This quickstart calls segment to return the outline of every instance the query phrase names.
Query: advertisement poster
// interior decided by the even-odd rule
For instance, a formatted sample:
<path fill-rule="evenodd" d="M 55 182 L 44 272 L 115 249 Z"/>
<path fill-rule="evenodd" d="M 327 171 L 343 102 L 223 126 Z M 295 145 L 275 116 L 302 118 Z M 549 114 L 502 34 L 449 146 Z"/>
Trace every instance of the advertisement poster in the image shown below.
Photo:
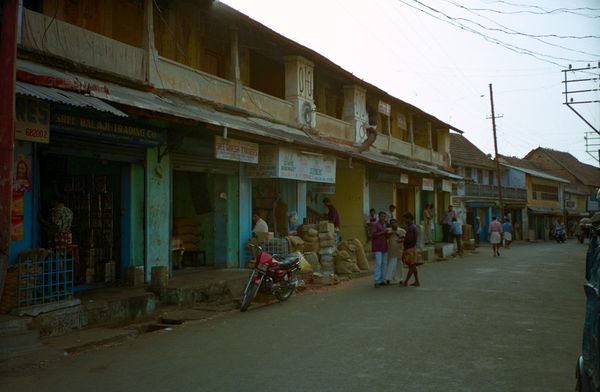
<path fill-rule="evenodd" d="M 18 192 L 30 192 L 32 187 L 31 174 L 31 160 L 23 154 L 19 154 L 16 158 L 14 165 L 13 191 Z"/>
<path fill-rule="evenodd" d="M 12 196 L 12 209 L 11 218 L 12 222 L 11 239 L 15 241 L 20 241 L 24 239 L 24 192 L 13 191 Z"/>

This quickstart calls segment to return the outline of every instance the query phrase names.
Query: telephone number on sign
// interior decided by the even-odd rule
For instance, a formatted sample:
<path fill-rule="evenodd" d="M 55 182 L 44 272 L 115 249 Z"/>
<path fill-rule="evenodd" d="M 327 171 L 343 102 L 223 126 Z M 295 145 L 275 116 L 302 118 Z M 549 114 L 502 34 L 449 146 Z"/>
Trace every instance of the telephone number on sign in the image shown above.
<path fill-rule="evenodd" d="M 47 130 L 38 129 L 26 128 L 25 132 L 25 136 L 30 137 L 41 138 L 45 138 L 49 135 Z"/>

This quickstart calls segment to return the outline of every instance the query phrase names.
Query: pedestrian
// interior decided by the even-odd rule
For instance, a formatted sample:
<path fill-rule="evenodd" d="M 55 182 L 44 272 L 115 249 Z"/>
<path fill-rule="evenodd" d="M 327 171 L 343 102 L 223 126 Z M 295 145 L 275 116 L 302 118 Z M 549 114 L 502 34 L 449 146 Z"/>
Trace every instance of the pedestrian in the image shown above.
<path fill-rule="evenodd" d="M 463 255 L 462 226 L 461 222 L 458 221 L 457 218 L 453 218 L 452 221 L 452 225 L 450 231 L 450 233 L 453 238 L 453 242 L 456 241 L 457 249 L 458 254 L 462 257 Z"/>
<path fill-rule="evenodd" d="M 385 212 L 381 211 L 379 214 L 379 220 L 372 224 L 371 231 L 372 253 L 373 251 L 375 257 L 374 280 L 374 287 L 379 288 L 385 285 L 384 278 L 387 265 L 388 248 L 387 237 L 386 222 L 387 216 Z"/>
<path fill-rule="evenodd" d="M 420 285 L 417 267 L 418 265 L 416 257 L 416 248 L 418 232 L 415 224 L 414 223 L 414 217 L 410 212 L 406 212 L 403 216 L 406 227 L 406 234 L 404 238 L 403 247 L 402 260 L 409 270 L 406 278 L 402 284 L 405 288 L 408 284 L 410 278 L 414 276 L 414 281 L 410 286 L 418 287 Z"/>
<path fill-rule="evenodd" d="M 489 236 L 489 241 L 492 245 L 492 248 L 494 253 L 494 257 L 500 256 L 499 251 L 500 243 L 501 245 L 502 231 L 503 231 L 502 226 L 499 221 L 497 221 L 495 216 L 494 216 L 489 226 L 488 232 Z"/>
<path fill-rule="evenodd" d="M 443 215 L 442 221 L 443 237 L 443 241 L 447 243 L 450 242 L 450 228 L 452 224 L 452 219 L 457 217 L 456 211 L 454 210 L 452 205 L 449 205 L 447 210 Z"/>
<path fill-rule="evenodd" d="M 73 220 L 73 214 L 72 210 L 65 206 L 62 196 L 56 193 L 51 195 L 50 200 L 52 208 L 49 221 L 42 216 L 39 217 L 41 224 L 49 228 L 52 234 L 52 245 L 55 251 L 62 256 L 71 251 L 72 245 L 72 238 L 71 227 Z"/>
<path fill-rule="evenodd" d="M 502 226 L 504 243 L 504 247 L 509 250 L 512 240 L 513 226 L 510 220 L 511 219 L 506 219 Z"/>
<path fill-rule="evenodd" d="M 473 227 L 474 239 L 476 244 L 479 244 L 481 233 L 481 225 L 479 216 L 478 215 L 475 219 L 475 221 Z"/>
<path fill-rule="evenodd" d="M 391 221 L 393 218 L 395 221 L 396 217 L 396 206 L 392 204 L 392 205 L 389 206 L 389 214 L 388 219 Z"/>
<path fill-rule="evenodd" d="M 258 210 L 254 210 L 253 212 L 252 219 L 254 226 L 252 231 L 257 234 L 260 233 L 268 233 L 268 224 L 262 219 Z"/>
<path fill-rule="evenodd" d="M 397 219 L 390 219 L 390 226 L 388 229 L 388 259 L 387 268 L 385 274 L 385 280 L 386 284 L 398 284 L 402 282 L 403 278 L 402 269 L 402 265 L 397 264 L 403 248 L 403 242 L 406 232 L 406 231 L 398 227 Z"/>
<path fill-rule="evenodd" d="M 426 204 L 425 208 L 423 212 L 423 216 L 424 220 L 423 219 L 424 244 L 431 244 L 432 242 L 431 234 L 433 229 L 433 209 L 432 211 L 433 205 L 431 204 Z"/>
<path fill-rule="evenodd" d="M 365 227 L 367 240 L 366 243 L 367 245 L 371 240 L 371 225 L 377 221 L 377 217 L 375 208 L 371 208 L 365 220 Z"/>
<path fill-rule="evenodd" d="M 327 207 L 328 211 L 325 216 L 328 221 L 334 224 L 335 231 L 336 235 L 336 241 L 338 244 L 341 240 L 340 231 L 340 219 L 338 211 L 329 198 L 323 198 L 323 204 Z"/>

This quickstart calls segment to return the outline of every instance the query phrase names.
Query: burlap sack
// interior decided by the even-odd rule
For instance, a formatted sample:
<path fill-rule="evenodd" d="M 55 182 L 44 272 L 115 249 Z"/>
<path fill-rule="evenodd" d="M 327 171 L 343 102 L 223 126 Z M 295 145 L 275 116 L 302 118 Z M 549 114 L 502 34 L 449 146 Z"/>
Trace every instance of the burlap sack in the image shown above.
<path fill-rule="evenodd" d="M 321 265 L 319 262 L 319 258 L 316 252 L 304 252 L 304 257 L 309 264 L 311 265 L 313 272 L 321 272 Z"/>
<path fill-rule="evenodd" d="M 337 247 L 336 246 L 336 241 L 334 240 L 321 240 L 320 243 L 321 248 Z"/>
<path fill-rule="evenodd" d="M 369 271 L 369 264 L 365 254 L 363 244 L 357 239 L 354 239 L 350 240 L 356 247 L 357 264 L 361 271 Z"/>
<path fill-rule="evenodd" d="M 335 228 L 334 224 L 327 221 L 321 221 L 318 226 L 318 231 L 321 233 L 335 233 Z"/>
<path fill-rule="evenodd" d="M 343 251 L 338 251 L 334 254 L 335 260 L 335 270 L 337 274 L 350 274 L 354 271 L 352 260 L 348 252 L 341 250 Z"/>
<path fill-rule="evenodd" d="M 320 247 L 320 245 L 318 241 L 314 242 L 305 241 L 303 245 L 303 250 L 305 253 L 308 252 L 313 252 L 315 253 L 319 251 Z"/>
<path fill-rule="evenodd" d="M 319 233 L 318 236 L 321 241 L 331 240 L 335 240 L 336 238 L 335 234 L 333 233 Z"/>
<path fill-rule="evenodd" d="M 304 249 L 304 243 L 305 243 L 300 237 L 294 236 L 289 236 L 288 238 L 287 236 L 288 244 L 288 248 L 290 252 L 303 251 Z"/>

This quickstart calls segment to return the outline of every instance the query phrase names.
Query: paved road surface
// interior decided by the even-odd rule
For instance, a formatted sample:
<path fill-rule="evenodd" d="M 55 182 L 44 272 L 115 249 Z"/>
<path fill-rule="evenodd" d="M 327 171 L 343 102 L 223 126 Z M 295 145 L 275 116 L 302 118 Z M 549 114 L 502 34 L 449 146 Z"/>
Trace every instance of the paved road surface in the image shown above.
<path fill-rule="evenodd" d="M 51 364 L 47 368 L 7 377 L 0 381 L 2 391 L 267 391 L 572 391 L 574 384 L 574 364 L 580 349 L 584 304 L 582 287 L 584 248 L 571 241 L 566 244 L 546 243 L 522 245 L 503 251 L 500 258 L 491 258 L 491 250 L 481 249 L 479 254 L 422 267 L 422 288 L 372 288 L 371 278 L 364 278 L 326 292 L 296 296 L 284 304 L 260 308 L 243 314 L 233 313 L 202 323 L 189 323 L 171 332 L 146 334 L 134 341 L 101 351 L 86 353 Z"/>

